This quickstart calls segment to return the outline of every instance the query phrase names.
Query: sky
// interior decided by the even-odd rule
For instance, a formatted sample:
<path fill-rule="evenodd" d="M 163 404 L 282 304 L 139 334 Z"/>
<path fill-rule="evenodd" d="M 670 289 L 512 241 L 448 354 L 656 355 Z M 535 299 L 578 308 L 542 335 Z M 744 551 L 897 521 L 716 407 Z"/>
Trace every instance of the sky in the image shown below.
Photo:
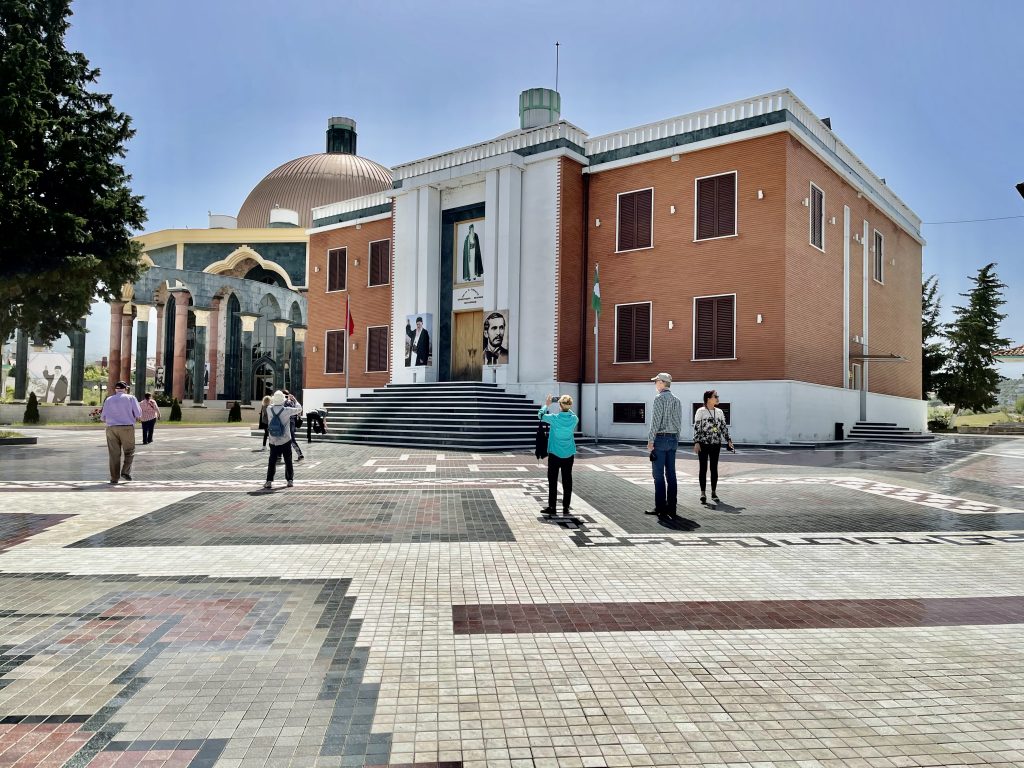
<path fill-rule="evenodd" d="M 390 166 L 488 139 L 518 127 L 518 93 L 525 88 L 555 86 L 555 41 L 560 42 L 559 86 L 563 117 L 594 136 L 780 89 L 791 88 L 817 115 L 831 118 L 833 129 L 925 222 L 924 275 L 938 275 L 946 320 L 977 269 L 992 261 L 1007 288 L 1003 335 L 1024 344 L 1024 200 L 1013 187 L 1024 180 L 1024 64 L 1019 32 L 1024 25 L 1024 4 L 1016 0 L 828 3 L 794 2 L 589 2 L 520 0 L 514 3 L 334 0 L 176 0 L 172 3 L 131 0 L 77 0 L 67 43 L 102 71 L 98 88 L 113 94 L 116 108 L 131 115 L 136 132 L 125 162 L 150 214 L 145 230 L 207 226 L 207 212 L 235 214 L 249 191 L 267 172 L 293 157 L 323 151 L 326 119 L 335 114 L 357 119 L 359 154 Z M 106 354 L 108 310 L 99 306 L 90 321 L 89 357 Z M 1005 220 L 959 224 L 929 223 L 998 217 Z"/>

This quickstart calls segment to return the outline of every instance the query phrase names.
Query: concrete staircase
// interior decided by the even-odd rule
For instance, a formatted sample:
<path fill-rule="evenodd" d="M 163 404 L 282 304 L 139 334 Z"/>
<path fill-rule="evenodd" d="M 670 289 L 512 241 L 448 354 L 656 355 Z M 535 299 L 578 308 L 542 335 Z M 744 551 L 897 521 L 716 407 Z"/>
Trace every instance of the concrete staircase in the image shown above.
<path fill-rule="evenodd" d="M 313 435 L 317 441 L 418 448 L 443 448 L 482 451 L 534 448 L 539 406 L 520 394 L 508 393 L 494 384 L 475 382 L 391 384 L 344 403 L 325 403 L 327 435 Z"/>
<path fill-rule="evenodd" d="M 901 427 L 894 423 L 858 421 L 846 436 L 847 440 L 874 442 L 895 442 L 918 443 L 934 441 L 935 437 L 930 433 L 913 432 L 905 427 Z"/>

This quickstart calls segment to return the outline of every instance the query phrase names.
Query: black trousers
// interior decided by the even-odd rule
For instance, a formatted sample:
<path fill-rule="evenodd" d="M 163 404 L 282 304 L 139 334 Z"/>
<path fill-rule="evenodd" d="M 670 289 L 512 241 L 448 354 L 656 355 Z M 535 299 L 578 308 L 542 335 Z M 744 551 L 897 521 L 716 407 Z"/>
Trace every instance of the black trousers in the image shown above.
<path fill-rule="evenodd" d="M 263 447 L 266 448 L 269 436 L 268 427 L 267 423 L 262 425 L 263 435 Z"/>
<path fill-rule="evenodd" d="M 557 481 L 559 473 L 561 473 L 563 492 L 563 510 L 568 511 L 572 492 L 572 469 L 575 457 L 562 458 L 549 453 L 548 460 L 549 498 L 548 507 L 552 510 L 556 508 L 557 492 Z"/>
<path fill-rule="evenodd" d="M 299 458 L 303 457 L 302 451 L 296 438 L 296 429 L 295 422 L 291 421 L 290 430 L 291 440 L 290 445 L 294 446 L 294 450 Z"/>
<path fill-rule="evenodd" d="M 712 495 L 716 490 L 718 479 L 718 465 L 721 448 L 721 444 L 709 444 L 701 443 L 699 455 L 699 482 L 702 495 L 705 495 L 707 474 L 709 465 L 710 465 Z"/>
<path fill-rule="evenodd" d="M 266 481 L 269 482 L 273 481 L 276 473 L 276 464 L 279 457 L 283 456 L 285 464 L 285 477 L 287 481 L 293 481 L 293 469 L 291 443 L 287 443 L 282 445 L 277 445 L 271 444 Z"/>
<path fill-rule="evenodd" d="M 142 431 L 143 444 L 147 444 L 152 442 L 156 419 L 149 420 L 141 421 Z"/>

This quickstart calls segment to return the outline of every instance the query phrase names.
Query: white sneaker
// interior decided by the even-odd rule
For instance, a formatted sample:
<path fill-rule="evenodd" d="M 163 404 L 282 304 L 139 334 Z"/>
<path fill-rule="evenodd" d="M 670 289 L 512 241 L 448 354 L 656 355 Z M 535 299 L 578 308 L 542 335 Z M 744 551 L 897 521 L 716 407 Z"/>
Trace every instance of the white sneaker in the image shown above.
<path fill-rule="evenodd" d="M 293 481 L 287 481 L 287 487 L 293 487 Z"/>
<path fill-rule="evenodd" d="M 264 483 L 263 488 L 266 489 L 272 489 L 272 482 L 269 481 Z"/>

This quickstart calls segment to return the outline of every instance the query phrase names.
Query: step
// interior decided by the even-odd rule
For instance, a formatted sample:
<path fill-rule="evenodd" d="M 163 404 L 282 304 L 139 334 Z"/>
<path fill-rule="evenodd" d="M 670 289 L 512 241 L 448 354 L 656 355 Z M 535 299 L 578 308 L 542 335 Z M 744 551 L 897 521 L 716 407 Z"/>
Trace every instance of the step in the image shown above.
<path fill-rule="evenodd" d="M 891 427 L 896 427 L 899 425 L 895 423 L 885 422 L 880 422 L 858 421 L 854 426 L 868 426 Z"/>

